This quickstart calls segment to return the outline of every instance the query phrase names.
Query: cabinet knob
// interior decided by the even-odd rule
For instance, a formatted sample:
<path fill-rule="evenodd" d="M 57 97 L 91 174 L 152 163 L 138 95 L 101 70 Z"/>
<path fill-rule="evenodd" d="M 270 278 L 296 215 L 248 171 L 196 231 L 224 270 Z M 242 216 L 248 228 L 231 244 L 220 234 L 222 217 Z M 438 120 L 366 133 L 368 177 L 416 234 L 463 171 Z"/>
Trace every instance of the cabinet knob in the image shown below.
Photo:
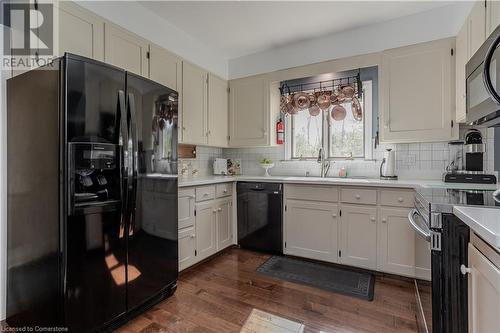
<path fill-rule="evenodd" d="M 222 207 L 221 209 L 220 207 L 216 210 L 220 212 L 221 210 L 222 212 Z"/>
<path fill-rule="evenodd" d="M 182 126 L 182 130 L 186 130 L 186 127 Z"/>
<path fill-rule="evenodd" d="M 370 219 L 373 223 L 374 221 L 375 223 L 376 219 L 375 217 L 371 217 Z"/>
<path fill-rule="evenodd" d="M 225 189 L 224 188 L 223 193 L 227 193 L 228 191 L 229 190 Z"/>
<path fill-rule="evenodd" d="M 190 238 L 195 238 L 195 234 L 190 234 Z"/>
<path fill-rule="evenodd" d="M 355 194 L 355 198 L 359 200 L 361 197 L 358 193 L 356 196 Z"/>
<path fill-rule="evenodd" d="M 204 193 L 203 196 L 208 196 L 210 194 L 208 193 Z"/>
<path fill-rule="evenodd" d="M 404 200 L 402 197 L 399 197 L 398 200 L 398 202 L 402 203 Z"/>
<path fill-rule="evenodd" d="M 337 216 L 336 212 L 335 214 L 334 212 L 332 215 L 333 218 L 336 218 Z"/>
<path fill-rule="evenodd" d="M 195 199 L 195 197 L 196 196 L 192 195 L 188 197 L 191 199 Z"/>
<path fill-rule="evenodd" d="M 466 275 L 471 273 L 471 268 L 466 267 L 463 263 L 460 267 L 460 271 L 462 275 Z"/>
<path fill-rule="evenodd" d="M 384 218 L 382 219 L 381 220 L 382 223 L 386 223 L 388 221 Z"/>
<path fill-rule="evenodd" d="M 213 209 L 213 213 L 216 213 L 217 211 L 217 209 Z"/>

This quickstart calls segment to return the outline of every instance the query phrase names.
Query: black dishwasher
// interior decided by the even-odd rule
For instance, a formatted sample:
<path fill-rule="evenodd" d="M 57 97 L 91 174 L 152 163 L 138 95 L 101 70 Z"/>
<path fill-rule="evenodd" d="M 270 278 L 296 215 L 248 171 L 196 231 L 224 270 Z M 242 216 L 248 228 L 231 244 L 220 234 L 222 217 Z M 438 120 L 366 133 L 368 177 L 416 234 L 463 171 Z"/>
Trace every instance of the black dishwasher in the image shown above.
<path fill-rule="evenodd" d="M 283 254 L 283 232 L 282 211 L 283 207 L 282 196 L 282 184 L 274 183 L 237 182 L 237 199 L 238 244 L 243 248 L 259 251 L 272 254 Z"/>

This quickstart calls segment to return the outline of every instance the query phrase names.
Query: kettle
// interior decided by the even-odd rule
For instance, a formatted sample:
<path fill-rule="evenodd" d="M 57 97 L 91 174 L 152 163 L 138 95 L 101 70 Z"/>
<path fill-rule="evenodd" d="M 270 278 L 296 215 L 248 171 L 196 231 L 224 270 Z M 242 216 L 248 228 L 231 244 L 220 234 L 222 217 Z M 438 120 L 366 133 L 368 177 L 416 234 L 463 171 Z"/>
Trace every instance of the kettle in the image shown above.
<path fill-rule="evenodd" d="M 395 173 L 395 153 L 396 152 L 391 149 L 387 149 L 384 153 L 384 157 L 380 166 L 380 177 L 381 179 L 392 180 L 397 180 L 398 177 Z"/>

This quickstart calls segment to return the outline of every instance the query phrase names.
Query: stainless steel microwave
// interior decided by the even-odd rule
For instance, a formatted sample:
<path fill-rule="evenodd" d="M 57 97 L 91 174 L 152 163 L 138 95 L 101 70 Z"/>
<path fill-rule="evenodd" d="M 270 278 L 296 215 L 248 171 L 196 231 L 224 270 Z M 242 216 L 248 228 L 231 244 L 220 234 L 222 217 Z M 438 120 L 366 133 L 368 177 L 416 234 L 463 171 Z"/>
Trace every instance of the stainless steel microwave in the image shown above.
<path fill-rule="evenodd" d="M 500 42 L 500 25 L 491 34 L 466 64 L 466 121 L 468 124 L 488 126 L 500 126 L 500 50 L 499 46 Z"/>

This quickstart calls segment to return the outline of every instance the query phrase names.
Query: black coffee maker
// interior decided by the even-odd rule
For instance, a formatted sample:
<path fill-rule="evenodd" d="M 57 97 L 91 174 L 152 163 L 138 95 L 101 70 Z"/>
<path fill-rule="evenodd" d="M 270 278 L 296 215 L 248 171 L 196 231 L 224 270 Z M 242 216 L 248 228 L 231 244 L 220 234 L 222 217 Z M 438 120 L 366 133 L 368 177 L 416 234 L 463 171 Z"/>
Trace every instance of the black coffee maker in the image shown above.
<path fill-rule="evenodd" d="M 485 150 L 485 145 L 480 131 L 476 129 L 471 129 L 465 133 L 464 141 L 460 142 L 453 142 L 458 148 L 463 142 L 463 151 L 465 156 L 463 164 L 455 165 L 453 169 L 450 168 L 444 175 L 443 179 L 445 182 L 462 183 L 496 184 L 497 182 L 496 176 L 492 174 L 487 174 L 484 172 L 483 157 Z M 457 161 L 452 161 L 456 164 Z M 451 166 L 454 163 L 450 163 Z"/>

